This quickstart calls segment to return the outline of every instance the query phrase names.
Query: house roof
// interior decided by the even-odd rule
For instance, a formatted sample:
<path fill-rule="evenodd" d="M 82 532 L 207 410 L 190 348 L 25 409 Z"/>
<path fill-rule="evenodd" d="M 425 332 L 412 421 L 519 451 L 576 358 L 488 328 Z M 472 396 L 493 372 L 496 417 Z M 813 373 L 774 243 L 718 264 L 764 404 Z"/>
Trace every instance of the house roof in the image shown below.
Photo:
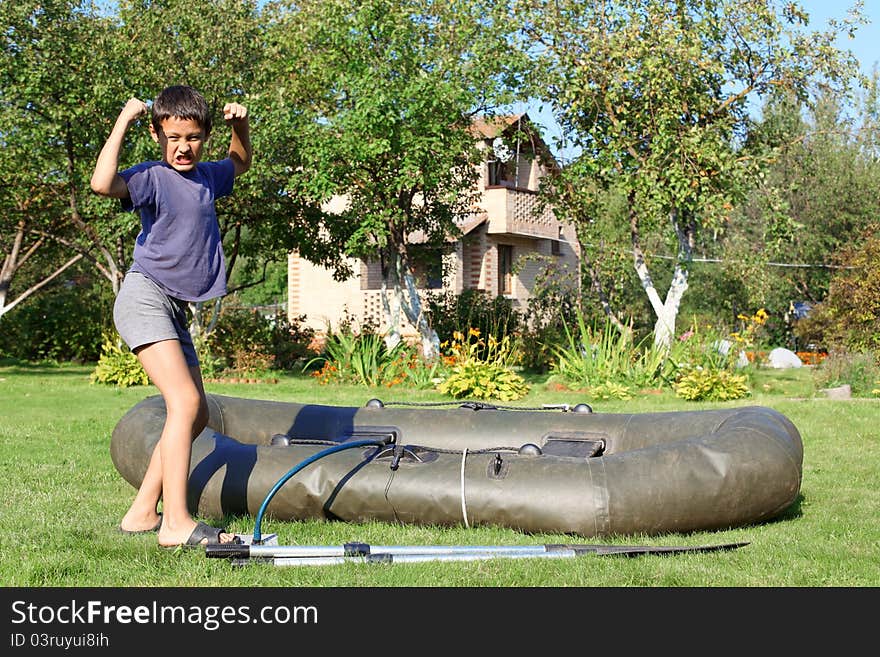
<path fill-rule="evenodd" d="M 472 129 L 477 135 L 489 139 L 491 139 L 501 135 L 509 128 L 519 122 L 523 117 L 528 118 L 525 113 L 511 115 L 488 117 L 476 117 L 472 123 Z"/>
<path fill-rule="evenodd" d="M 539 155 L 545 164 L 552 169 L 558 170 L 559 165 L 537 128 L 532 122 L 527 113 L 504 115 L 489 117 L 477 117 L 473 120 L 471 130 L 476 137 L 489 140 L 496 138 L 521 127 L 527 132 L 534 152 Z"/>

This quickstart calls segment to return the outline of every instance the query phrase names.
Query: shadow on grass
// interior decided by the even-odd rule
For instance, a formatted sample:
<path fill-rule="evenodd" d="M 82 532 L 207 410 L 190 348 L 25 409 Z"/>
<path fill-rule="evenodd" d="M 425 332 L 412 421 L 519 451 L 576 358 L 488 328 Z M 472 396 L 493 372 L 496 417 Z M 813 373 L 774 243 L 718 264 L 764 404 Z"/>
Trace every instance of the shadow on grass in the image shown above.
<path fill-rule="evenodd" d="M 799 493 L 792 504 L 786 509 L 772 520 L 770 522 L 779 522 L 791 520 L 803 517 L 803 514 L 801 506 L 804 499 L 804 494 Z"/>

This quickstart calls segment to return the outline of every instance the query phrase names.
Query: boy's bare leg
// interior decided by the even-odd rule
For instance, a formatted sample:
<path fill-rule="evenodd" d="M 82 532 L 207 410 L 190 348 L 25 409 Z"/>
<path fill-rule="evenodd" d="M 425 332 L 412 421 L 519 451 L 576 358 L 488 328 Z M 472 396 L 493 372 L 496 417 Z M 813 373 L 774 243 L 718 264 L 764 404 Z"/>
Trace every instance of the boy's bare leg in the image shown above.
<path fill-rule="evenodd" d="M 196 525 L 187 508 L 187 485 L 189 474 L 192 441 L 206 426 L 208 414 L 206 400 L 199 368 L 187 366 L 180 344 L 177 340 L 165 340 L 142 347 L 137 354 L 146 372 L 163 397 L 166 407 L 166 418 L 161 437 L 152 456 L 140 488 L 129 514 L 145 513 L 151 507 L 154 515 L 160 496 L 163 504 L 163 519 L 158 538 L 160 545 L 171 546 L 183 543 L 188 539 Z M 227 541 L 234 539 L 232 534 L 223 534 L 220 540 Z"/>
<path fill-rule="evenodd" d="M 158 443 L 152 455 L 146 472 L 134 500 L 119 524 L 121 529 L 128 531 L 144 531 L 154 528 L 159 521 L 157 508 L 162 492 L 162 471 L 160 450 Z"/>

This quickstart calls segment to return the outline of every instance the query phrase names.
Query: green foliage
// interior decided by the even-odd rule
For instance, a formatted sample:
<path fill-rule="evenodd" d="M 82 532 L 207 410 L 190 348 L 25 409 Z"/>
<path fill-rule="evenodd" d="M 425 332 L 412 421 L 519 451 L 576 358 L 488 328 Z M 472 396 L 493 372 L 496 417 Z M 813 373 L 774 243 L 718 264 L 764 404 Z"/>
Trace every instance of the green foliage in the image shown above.
<path fill-rule="evenodd" d="M 592 389 L 597 386 L 606 386 L 610 383 L 642 387 L 662 382 L 668 375 L 665 369 L 667 362 L 665 350 L 654 346 L 649 337 L 635 344 L 632 330 L 619 330 L 607 317 L 602 327 L 588 327 L 582 314 L 577 312 L 574 330 L 565 325 L 565 343 L 552 346 L 554 357 L 553 371 L 575 387 Z"/>
<path fill-rule="evenodd" d="M 102 344 L 101 355 L 95 368 L 90 375 L 90 379 L 93 383 L 112 384 L 123 388 L 133 386 L 149 384 L 149 378 L 135 355 L 125 345 L 120 345 L 119 341 L 106 334 Z"/>
<path fill-rule="evenodd" d="M 448 290 L 430 297 L 427 304 L 430 321 L 441 342 L 451 343 L 456 333 L 464 333 L 473 328 L 481 335 L 493 335 L 497 341 L 505 336 L 514 334 L 520 329 L 522 322 L 520 315 L 513 307 L 511 300 L 503 296 L 491 297 L 486 291 L 477 289 L 467 289 L 458 294 Z"/>
<path fill-rule="evenodd" d="M 285 303 L 287 296 L 287 260 L 261 263 L 254 258 L 247 258 L 241 257 L 230 277 L 229 286 L 240 303 L 247 306 L 271 306 Z"/>
<path fill-rule="evenodd" d="M 799 321 L 795 329 L 796 333 L 803 341 L 823 345 L 827 348 L 855 352 L 872 353 L 875 359 L 880 359 L 880 237 L 876 236 L 879 225 L 874 224 L 856 244 L 841 250 L 836 259 L 840 267 L 831 279 L 827 297 L 813 308 L 809 316 Z"/>
<path fill-rule="evenodd" d="M 808 17 L 796 3 L 785 3 L 785 12 L 777 4 L 754 0 L 670 3 L 663 0 L 628 0 L 611 3 L 585 3 L 580 0 L 537 0 L 519 3 L 530 29 L 523 30 L 523 48 L 537 59 L 528 77 L 534 96 L 546 102 L 563 127 L 567 142 L 578 152 L 548 186 L 557 215 L 575 224 L 588 254 L 624 229 L 630 237 L 630 255 L 639 262 L 641 282 L 653 310 L 658 317 L 663 296 L 652 260 L 642 254 L 669 252 L 680 269 L 670 282 L 667 311 L 677 311 L 695 245 L 711 244 L 728 228 L 734 206 L 741 202 L 760 171 L 776 154 L 769 151 L 743 153 L 739 144 L 751 125 L 749 104 L 784 87 L 794 98 L 807 99 L 817 79 L 834 92 L 844 92 L 857 71 L 857 64 L 833 43 L 847 28 L 845 21 L 824 32 L 807 29 Z M 595 211 L 610 191 L 619 192 L 625 203 L 625 220 L 616 232 L 605 230 Z M 765 235 L 772 246 L 797 233 L 797 223 L 783 212 L 774 213 Z M 665 323 L 655 326 L 655 338 L 668 345 Z M 593 257 L 589 266 L 602 269 L 601 258 Z M 610 277 L 597 274 L 590 282 L 599 283 Z M 754 251 L 760 239 L 747 244 Z M 538 38 L 544 47 L 532 48 Z"/>
<path fill-rule="evenodd" d="M 442 357 L 425 358 L 419 346 L 406 344 L 396 359 L 388 365 L 385 385 L 390 386 L 398 384 L 420 390 L 427 390 L 434 389 L 448 374 L 448 366 Z"/>
<path fill-rule="evenodd" d="M 825 388 L 849 385 L 854 396 L 868 396 L 875 393 L 874 389 L 880 376 L 880 364 L 872 353 L 849 352 L 844 350 L 832 350 L 812 371 L 813 378 L 817 387 Z"/>
<path fill-rule="evenodd" d="M 611 381 L 607 381 L 590 387 L 589 392 L 594 399 L 605 400 L 615 399 L 622 400 L 628 400 L 633 398 L 629 386 Z"/>
<path fill-rule="evenodd" d="M 356 3 L 345 0 L 309 0 L 285 5 L 272 19 L 269 32 L 273 52 L 266 72 L 281 121 L 288 126 L 296 148 L 283 162 L 287 170 L 286 191 L 317 208 L 334 196 L 347 198 L 345 208 L 313 220 L 337 249 L 355 257 L 384 259 L 388 288 L 402 285 L 409 269 L 411 244 L 405 237 L 418 230 L 428 237 L 428 247 L 440 245 L 459 230 L 458 220 L 473 212 L 481 155 L 472 131 L 473 115 L 512 100 L 508 87 L 510 63 L 517 53 L 504 37 L 517 28 L 505 9 L 481 0 L 458 3 L 378 0 Z M 403 300 L 424 338 L 432 334 L 411 296 Z"/>
<path fill-rule="evenodd" d="M 542 373 L 549 371 L 553 358 L 552 345 L 557 344 L 564 339 L 565 323 L 574 321 L 579 304 L 577 278 L 579 273 L 566 267 L 560 267 L 551 259 L 543 264 L 535 278 L 534 284 L 530 292 L 526 312 L 519 322 L 520 326 L 520 363 L 526 371 Z M 542 260 L 539 255 L 527 259 Z"/>
<path fill-rule="evenodd" d="M 880 197 L 875 193 L 880 183 L 880 164 L 878 160 L 876 75 L 861 107 L 855 108 L 826 92 L 809 107 L 790 94 L 775 95 L 762 107 L 761 118 L 751 129 L 744 150 L 749 156 L 772 157 L 760 176 L 752 179 L 746 201 L 735 209 L 724 237 L 712 254 L 723 258 L 729 284 L 726 303 L 708 286 L 706 300 L 717 308 L 723 303 L 736 308 L 764 306 L 775 316 L 766 326 L 776 345 L 785 345 L 797 351 L 796 344 L 825 343 L 820 330 L 809 339 L 795 341 L 798 332 L 813 322 L 793 326 L 781 321 L 791 301 L 807 300 L 815 305 L 827 295 L 832 275 L 840 272 L 827 266 L 787 267 L 768 266 L 768 262 L 835 265 L 836 255 L 842 248 L 855 247 L 872 233 L 864 231 L 880 213 Z"/>
<path fill-rule="evenodd" d="M 344 324 L 337 332 L 328 331 L 324 344 L 322 354 L 306 363 L 304 371 L 310 368 L 316 363 L 323 363 L 322 368 L 313 373 L 320 383 L 325 384 L 333 382 L 353 383 L 368 386 L 375 386 L 394 380 L 399 374 L 399 361 L 405 356 L 407 347 L 402 341 L 389 349 L 386 344 L 384 336 L 367 327 L 363 330 L 357 331 Z"/>
<path fill-rule="evenodd" d="M 674 340 L 668 351 L 655 345 L 649 336 L 638 343 L 633 342 L 631 331 L 620 331 L 607 319 L 602 330 L 587 327 L 583 317 L 579 314 L 575 332 L 566 329 L 567 344 L 555 347 L 556 359 L 553 370 L 573 387 L 585 389 L 598 399 L 631 399 L 632 387 L 642 388 L 648 386 L 671 387 L 680 398 L 691 400 L 724 400 L 737 399 L 750 394 L 748 371 L 736 372 L 743 349 L 752 345 L 756 333 L 766 320 L 767 314 L 761 309 L 753 316 L 740 315 L 740 330 L 733 333 L 702 325 L 694 320 L 691 327 Z"/>
<path fill-rule="evenodd" d="M 479 330 L 471 328 L 466 338 L 461 332 L 455 332 L 448 353 L 449 369 L 445 379 L 437 385 L 437 390 L 456 398 L 496 399 L 503 401 L 517 400 L 529 392 L 529 387 L 521 376 L 512 370 L 512 365 L 515 359 L 515 345 L 511 336 L 505 335 L 500 341 L 490 334 L 486 340 L 481 339 Z"/>
<path fill-rule="evenodd" d="M 314 330 L 303 325 L 304 317 L 295 318 L 291 323 L 282 311 L 277 311 L 274 315 L 265 316 L 256 309 L 224 303 L 216 324 L 205 340 L 206 348 L 198 353 L 206 355 L 202 360 L 203 374 L 209 376 L 208 371 L 221 372 L 226 371 L 242 373 L 264 372 L 270 369 L 291 370 L 301 366 L 302 362 L 313 354 L 308 348 L 314 338 Z"/>
<path fill-rule="evenodd" d="M 112 330 L 112 300 L 107 289 L 81 280 L 53 286 L 39 294 L 33 296 L 2 316 L 0 320 L 0 354 L 27 361 L 94 362 L 99 358 L 103 331 Z"/>
<path fill-rule="evenodd" d="M 733 369 L 736 365 L 742 347 L 730 338 L 730 332 L 714 324 L 704 323 L 692 318 L 690 327 L 676 338 L 670 347 L 669 358 L 671 364 L 676 372 L 685 371 L 696 368 L 702 368 L 713 370 Z"/>
<path fill-rule="evenodd" d="M 95 119 L 105 114 L 105 85 L 109 77 L 108 39 L 113 34 L 108 21 L 101 18 L 95 4 L 82 0 L 57 0 L 50 2 L 0 2 L 0 21 L 4 26 L 0 59 L 0 164 L 5 179 L 0 189 L 0 248 L 4 261 L 0 290 L 10 283 L 22 291 L 35 284 L 46 281 L 77 256 L 87 255 L 106 265 L 115 258 L 117 244 L 112 244 L 102 253 L 88 248 L 109 226 L 105 219 L 118 211 L 118 204 L 96 204 L 87 184 L 100 146 L 112 126 Z M 92 352 L 97 359 L 101 332 L 92 340 Z M 123 235 L 132 225 L 121 221 L 115 234 Z M 114 110 L 118 112 L 127 96 L 120 95 Z M 10 301 L 0 294 L 0 306 Z"/>
<path fill-rule="evenodd" d="M 739 399 L 749 396 L 750 392 L 746 375 L 732 372 L 730 370 L 698 367 L 693 369 L 682 375 L 674 385 L 676 396 L 689 401 L 726 401 Z"/>
<path fill-rule="evenodd" d="M 761 309 L 749 317 L 743 314 L 739 315 L 739 330 L 731 332 L 722 328 L 692 320 L 691 327 L 674 340 L 669 353 L 670 372 L 674 380 L 672 385 L 677 397 L 691 401 L 726 401 L 745 397 L 751 395 L 748 363 L 741 360 L 746 350 L 754 348 L 755 343 L 769 316 Z"/>

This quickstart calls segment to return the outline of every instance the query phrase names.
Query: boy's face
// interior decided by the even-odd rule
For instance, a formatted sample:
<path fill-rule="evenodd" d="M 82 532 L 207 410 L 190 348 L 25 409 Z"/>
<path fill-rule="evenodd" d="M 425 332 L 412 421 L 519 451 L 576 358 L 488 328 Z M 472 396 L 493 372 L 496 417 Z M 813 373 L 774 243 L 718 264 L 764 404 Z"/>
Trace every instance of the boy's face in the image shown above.
<path fill-rule="evenodd" d="M 163 161 L 176 170 L 182 172 L 188 172 L 195 168 L 201 157 L 206 138 L 203 128 L 197 121 L 190 119 L 183 119 L 176 117 L 170 117 L 161 121 L 161 129 L 157 131 L 150 124 L 150 131 L 153 138 L 161 147 Z"/>

